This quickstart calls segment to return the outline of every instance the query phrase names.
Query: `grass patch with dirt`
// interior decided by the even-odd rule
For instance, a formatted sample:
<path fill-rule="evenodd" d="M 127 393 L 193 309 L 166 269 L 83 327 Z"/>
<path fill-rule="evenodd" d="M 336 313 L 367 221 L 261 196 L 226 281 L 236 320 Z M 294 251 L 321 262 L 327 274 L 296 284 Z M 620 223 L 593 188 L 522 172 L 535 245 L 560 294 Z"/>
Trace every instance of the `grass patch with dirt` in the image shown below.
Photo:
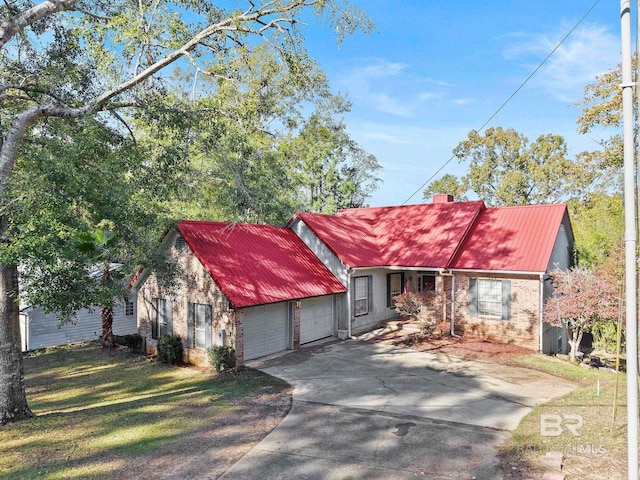
<path fill-rule="evenodd" d="M 504 445 L 500 454 L 502 471 L 505 479 L 514 480 L 541 478 L 545 470 L 540 458 L 551 450 L 564 453 L 563 473 L 567 475 L 567 479 L 600 480 L 604 478 L 615 480 L 627 478 L 626 469 L 626 375 L 618 373 L 618 390 L 617 411 L 614 420 L 614 399 L 616 388 L 616 373 L 582 367 L 578 364 L 540 355 L 524 355 L 511 358 L 509 364 L 544 371 L 557 376 L 559 381 L 566 379 L 581 385 L 572 392 L 533 409 L 522 421 L 509 441 Z"/>
<path fill-rule="evenodd" d="M 53 349 L 25 358 L 25 375 L 28 400 L 36 418 L 0 427 L 0 478 L 22 479 L 101 478 L 217 478 L 276 426 L 286 414 L 291 404 L 291 388 L 282 381 L 253 370 L 232 371 L 221 375 L 183 367 L 173 367 L 152 362 L 145 358 L 118 351 L 110 356 L 94 343 Z"/>

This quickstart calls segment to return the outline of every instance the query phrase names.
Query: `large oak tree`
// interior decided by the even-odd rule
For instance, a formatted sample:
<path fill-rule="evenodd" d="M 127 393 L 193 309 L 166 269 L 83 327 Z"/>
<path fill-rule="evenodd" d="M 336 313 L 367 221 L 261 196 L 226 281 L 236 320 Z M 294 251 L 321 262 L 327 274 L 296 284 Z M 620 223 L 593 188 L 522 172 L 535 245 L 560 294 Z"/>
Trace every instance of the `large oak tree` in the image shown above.
<path fill-rule="evenodd" d="M 112 128 L 119 124 L 124 131 L 130 128 L 128 121 L 152 99 L 161 98 L 174 90 L 191 89 L 199 77 L 224 77 L 227 65 L 262 44 L 285 61 L 292 58 L 291 67 L 295 68 L 304 52 L 300 27 L 315 14 L 326 20 L 335 30 L 339 39 L 357 28 L 369 28 L 367 17 L 341 0 L 273 0 L 234 2 L 235 8 L 204 0 L 91 0 L 49 0 L 38 2 L 23 0 L 7 0 L 0 7 L 0 189 L 4 203 L 0 212 L 0 242 L 10 248 L 15 229 L 7 212 L 17 199 L 9 195 L 18 157 L 29 158 L 33 142 L 46 141 L 41 125 L 53 119 L 71 122 L 75 119 L 90 118 Z M 8 261 L 6 255 L 0 265 L 0 424 L 31 416 L 24 389 L 18 311 L 18 261 Z M 190 81 L 167 74 L 170 66 L 191 70 L 194 74 Z"/>
<path fill-rule="evenodd" d="M 452 152 L 461 161 L 469 161 L 468 173 L 463 180 L 466 186 L 491 205 L 520 205 L 555 202 L 562 198 L 570 186 L 567 182 L 571 171 L 571 163 L 568 159 L 566 143 L 561 136 L 551 134 L 541 135 L 531 144 L 524 135 L 512 129 L 504 129 L 500 127 L 490 127 L 483 133 L 474 130 L 469 133 L 467 139 L 461 142 Z"/>

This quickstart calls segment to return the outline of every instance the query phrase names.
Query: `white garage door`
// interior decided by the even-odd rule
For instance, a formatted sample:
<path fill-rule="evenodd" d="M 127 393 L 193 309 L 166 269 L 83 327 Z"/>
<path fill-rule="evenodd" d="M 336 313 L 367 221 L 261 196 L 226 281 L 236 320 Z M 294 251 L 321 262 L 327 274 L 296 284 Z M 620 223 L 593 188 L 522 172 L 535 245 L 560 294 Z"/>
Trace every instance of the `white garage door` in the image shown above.
<path fill-rule="evenodd" d="M 283 351 L 289 348 L 289 326 L 288 303 L 277 303 L 269 305 L 248 308 L 244 310 L 243 326 L 244 328 L 244 359 L 248 360 L 260 357 L 266 355 Z"/>
<path fill-rule="evenodd" d="M 300 314 L 300 343 L 303 344 L 334 335 L 333 296 L 325 296 L 316 298 L 302 300 Z"/>

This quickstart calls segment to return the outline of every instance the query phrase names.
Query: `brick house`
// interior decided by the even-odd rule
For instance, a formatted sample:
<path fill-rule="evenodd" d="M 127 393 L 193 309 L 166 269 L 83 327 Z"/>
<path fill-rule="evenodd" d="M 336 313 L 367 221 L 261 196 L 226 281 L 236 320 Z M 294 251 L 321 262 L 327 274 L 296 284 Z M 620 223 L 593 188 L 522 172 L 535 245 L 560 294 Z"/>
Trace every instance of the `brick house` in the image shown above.
<path fill-rule="evenodd" d="M 461 332 L 476 335 L 494 341 L 506 341 L 546 353 L 563 353 L 567 351 L 566 333 L 557 327 L 553 327 L 543 321 L 543 307 L 553 290 L 549 275 L 553 270 L 565 270 L 572 266 L 573 236 L 567 209 L 564 204 L 490 208 L 483 208 L 466 237 L 459 251 L 447 267 L 453 282 L 453 317 Z M 502 298 L 501 302 L 494 302 L 495 308 L 491 307 L 491 294 Z"/>
<path fill-rule="evenodd" d="M 142 272 L 135 282 L 138 292 L 138 329 L 147 342 L 147 350 L 153 353 L 162 334 L 180 335 L 185 349 L 185 358 L 191 363 L 203 365 L 207 363 L 207 349 L 215 345 L 229 345 L 235 348 L 238 363 L 282 350 L 299 348 L 300 344 L 333 335 L 336 316 L 335 300 L 347 290 L 311 252 L 291 230 L 275 226 L 210 222 L 183 221 L 167 233 L 162 244 L 181 271 L 173 288 L 163 287 L 163 279 L 151 272 Z"/>
<path fill-rule="evenodd" d="M 451 333 L 470 334 L 490 340 L 516 344 L 547 353 L 566 351 L 566 338 L 561 330 L 543 322 L 543 304 L 552 292 L 549 273 L 556 269 L 565 270 L 572 265 L 573 233 L 565 204 L 486 208 L 484 201 L 456 202 L 448 195 L 437 195 L 431 204 L 353 209 L 341 211 L 331 216 L 298 212 L 287 224 L 350 290 L 344 301 L 339 337 L 347 337 L 375 328 L 383 321 L 396 317 L 392 297 L 405 291 L 420 292 L 430 289 L 438 293 L 444 306 L 442 319 L 451 322 Z"/>
<path fill-rule="evenodd" d="M 181 222 L 164 238 L 163 245 L 181 268 L 176 288 L 165 292 L 155 274 L 144 272 L 135 282 L 138 289 L 138 327 L 152 351 L 160 334 L 171 333 L 182 336 L 187 358 L 191 363 L 206 364 L 206 349 L 214 345 L 233 345 L 239 363 L 331 336 L 344 339 L 376 327 L 396 315 L 392 296 L 405 291 L 435 291 L 443 301 L 443 321 L 450 322 L 452 333 L 473 335 L 499 342 L 512 343 L 550 354 L 566 350 L 565 332 L 542 322 L 544 300 L 552 294 L 549 272 L 571 266 L 573 237 L 566 204 L 487 208 L 483 201 L 453 202 L 449 195 L 436 196 L 432 204 L 352 209 L 331 215 L 296 213 L 284 227 L 208 222 Z"/>

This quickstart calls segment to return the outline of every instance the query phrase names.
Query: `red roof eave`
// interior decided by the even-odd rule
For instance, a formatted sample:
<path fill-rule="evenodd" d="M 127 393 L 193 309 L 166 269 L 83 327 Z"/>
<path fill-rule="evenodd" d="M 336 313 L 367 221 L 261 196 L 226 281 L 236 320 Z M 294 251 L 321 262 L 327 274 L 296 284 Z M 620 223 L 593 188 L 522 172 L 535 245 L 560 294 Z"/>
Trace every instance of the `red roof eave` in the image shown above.
<path fill-rule="evenodd" d="M 241 308 L 345 292 L 346 288 L 342 284 L 291 230 L 267 225 L 247 224 L 235 224 L 232 229 L 228 223 L 216 222 L 193 222 L 183 221 L 178 226 L 178 230 L 193 253 L 234 308 Z M 297 255 L 290 255 L 294 250 Z"/>

